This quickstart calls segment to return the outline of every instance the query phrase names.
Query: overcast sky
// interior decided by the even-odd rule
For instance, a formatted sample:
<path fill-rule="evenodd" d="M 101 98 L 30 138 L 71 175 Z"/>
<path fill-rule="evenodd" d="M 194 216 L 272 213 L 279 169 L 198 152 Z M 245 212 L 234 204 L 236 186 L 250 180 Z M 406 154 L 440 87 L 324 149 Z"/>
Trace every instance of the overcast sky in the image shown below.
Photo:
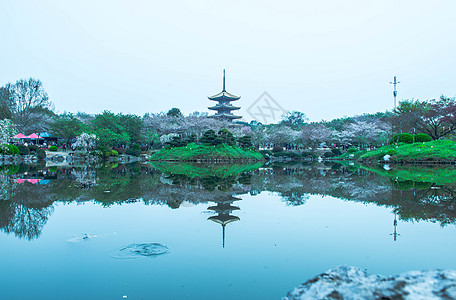
<path fill-rule="evenodd" d="M 396 74 L 400 80 L 398 98 L 432 99 L 441 95 L 456 96 L 456 1 L 393 0 L 371 1 L 340 0 L 300 1 L 112 1 L 17 1 L 0 0 L 0 85 L 22 78 L 34 77 L 42 81 L 57 111 L 97 113 L 107 109 L 116 112 L 141 114 L 164 111 L 176 106 L 186 113 L 206 110 L 212 103 L 206 98 L 221 91 L 223 67 L 227 70 L 227 91 L 242 97 L 236 104 L 242 107 L 240 114 L 250 121 L 246 109 L 266 90 L 284 110 L 301 110 L 313 121 L 387 110 L 393 106 L 391 81 Z"/>

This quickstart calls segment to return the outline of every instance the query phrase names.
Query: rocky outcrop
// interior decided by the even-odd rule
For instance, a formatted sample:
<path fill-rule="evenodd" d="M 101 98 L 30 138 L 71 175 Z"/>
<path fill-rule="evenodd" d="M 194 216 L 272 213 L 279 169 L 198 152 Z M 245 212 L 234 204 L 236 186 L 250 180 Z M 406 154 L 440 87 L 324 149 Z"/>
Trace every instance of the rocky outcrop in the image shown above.
<path fill-rule="evenodd" d="M 456 299 L 456 271 L 450 270 L 414 271 L 401 274 L 396 276 L 386 277 L 378 275 L 370 275 L 358 268 L 349 266 L 341 266 L 334 269 L 332 269 L 313 278 L 289 292 L 283 300 L 300 299 L 342 299 L 346 300 L 355 299 L 442 299 Z"/>

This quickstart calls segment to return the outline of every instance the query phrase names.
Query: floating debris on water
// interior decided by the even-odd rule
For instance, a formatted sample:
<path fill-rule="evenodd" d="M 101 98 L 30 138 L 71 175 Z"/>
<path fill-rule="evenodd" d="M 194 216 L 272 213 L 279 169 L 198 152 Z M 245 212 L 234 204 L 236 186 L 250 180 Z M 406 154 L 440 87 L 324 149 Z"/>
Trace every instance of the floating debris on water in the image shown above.
<path fill-rule="evenodd" d="M 96 234 L 89 234 L 85 233 L 83 234 L 78 236 L 74 236 L 74 237 L 67 240 L 67 242 L 70 242 L 75 243 L 94 238 L 100 237 L 100 235 Z"/>
<path fill-rule="evenodd" d="M 111 234 L 98 235 L 100 234 L 90 234 L 84 233 L 80 235 L 75 235 L 71 238 L 67 240 L 67 242 L 76 243 L 89 240 L 95 238 L 100 238 L 112 236 L 118 234 L 115 232 Z"/>
<path fill-rule="evenodd" d="M 144 257 L 154 257 L 165 254 L 169 253 L 168 247 L 162 244 L 156 243 L 146 243 L 142 244 L 131 244 L 127 246 L 119 248 L 120 249 L 115 250 L 111 257 L 118 259 L 134 259 Z"/>

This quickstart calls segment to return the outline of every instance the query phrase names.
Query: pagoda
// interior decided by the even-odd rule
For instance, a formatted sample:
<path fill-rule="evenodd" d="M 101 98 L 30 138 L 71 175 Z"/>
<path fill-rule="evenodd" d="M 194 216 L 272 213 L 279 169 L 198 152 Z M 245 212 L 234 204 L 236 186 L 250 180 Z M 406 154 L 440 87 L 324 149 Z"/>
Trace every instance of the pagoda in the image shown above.
<path fill-rule="evenodd" d="M 213 106 L 208 108 L 208 109 L 217 111 L 214 115 L 208 116 L 214 118 L 226 120 L 231 122 L 232 120 L 242 118 L 239 116 L 233 115 L 232 111 L 241 109 L 238 107 L 234 106 L 229 102 L 238 100 L 241 98 L 238 96 L 232 95 L 225 90 L 225 70 L 223 70 L 223 90 L 219 93 L 215 95 L 207 98 L 210 100 L 219 102 Z"/>

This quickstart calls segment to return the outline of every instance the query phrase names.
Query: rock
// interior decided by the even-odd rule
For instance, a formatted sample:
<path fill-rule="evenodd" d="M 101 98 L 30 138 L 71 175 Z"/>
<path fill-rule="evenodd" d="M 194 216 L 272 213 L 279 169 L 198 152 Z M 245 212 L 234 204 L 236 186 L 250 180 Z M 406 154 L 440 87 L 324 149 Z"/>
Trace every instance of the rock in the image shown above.
<path fill-rule="evenodd" d="M 386 277 L 379 275 L 370 275 L 358 268 L 349 266 L 341 266 L 334 269 L 332 269 L 313 278 L 289 292 L 283 300 L 300 299 L 342 299 L 346 300 L 353 299 L 433 299 L 456 299 L 456 271 L 452 270 L 443 270 L 413 271 L 394 276 Z"/>

